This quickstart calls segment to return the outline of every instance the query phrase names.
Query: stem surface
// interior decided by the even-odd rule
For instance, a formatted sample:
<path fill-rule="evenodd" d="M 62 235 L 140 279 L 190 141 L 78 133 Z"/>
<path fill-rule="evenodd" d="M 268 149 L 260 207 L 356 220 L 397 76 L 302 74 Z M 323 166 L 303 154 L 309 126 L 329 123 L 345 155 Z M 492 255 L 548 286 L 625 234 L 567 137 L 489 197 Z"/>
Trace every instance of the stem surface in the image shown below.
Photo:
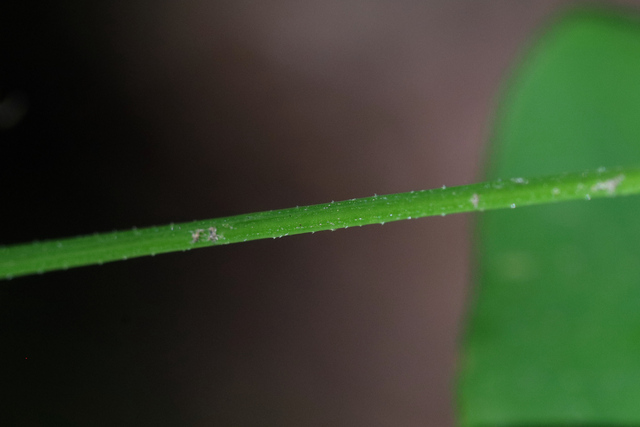
<path fill-rule="evenodd" d="M 0 279 L 9 279 L 19 276 L 81 266 L 85 266 L 149 255 L 269 238 L 373 224 L 438 215 L 508 208 L 573 200 L 582 200 L 640 193 L 640 168 L 600 169 L 593 171 L 564 174 L 531 179 L 519 178 L 460 186 L 369 197 L 336 202 L 199 221 L 46 241 L 0 247 Z"/>

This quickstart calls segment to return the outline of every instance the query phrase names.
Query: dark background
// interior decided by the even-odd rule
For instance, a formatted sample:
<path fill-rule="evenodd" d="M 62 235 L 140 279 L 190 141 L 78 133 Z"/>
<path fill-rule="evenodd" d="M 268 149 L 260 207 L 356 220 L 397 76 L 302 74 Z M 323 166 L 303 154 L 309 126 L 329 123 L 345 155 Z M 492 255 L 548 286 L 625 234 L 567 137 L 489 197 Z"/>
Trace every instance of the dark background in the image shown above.
<path fill-rule="evenodd" d="M 326 1 L 322 2 L 167 1 L 140 0 L 104 2 L 0 2 L 0 243 L 5 244 L 216 217 L 380 194 L 463 184 L 478 180 L 499 86 L 540 24 L 573 2 Z M 453 396 L 456 349 L 470 276 L 470 216 L 455 215 L 163 255 L 0 282 L 0 425 L 187 426 L 231 425 L 445 426 L 454 424 Z"/>

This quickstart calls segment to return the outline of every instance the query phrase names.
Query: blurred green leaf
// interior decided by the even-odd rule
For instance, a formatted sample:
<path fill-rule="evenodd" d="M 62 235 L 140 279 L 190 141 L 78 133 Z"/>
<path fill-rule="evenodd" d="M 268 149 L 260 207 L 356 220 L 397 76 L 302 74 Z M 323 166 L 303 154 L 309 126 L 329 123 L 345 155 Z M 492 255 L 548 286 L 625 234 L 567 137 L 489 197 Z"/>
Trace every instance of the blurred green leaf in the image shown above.
<path fill-rule="evenodd" d="M 640 198 L 619 198 L 551 205 L 479 214 L 477 233 L 477 280 L 461 354 L 458 390 L 459 424 L 464 426 L 581 425 L 640 425 Z M 634 15 L 598 10 L 569 12 L 547 29 L 517 68 L 504 94 L 492 142 L 488 179 L 531 176 L 602 167 L 640 164 L 640 20 Z"/>

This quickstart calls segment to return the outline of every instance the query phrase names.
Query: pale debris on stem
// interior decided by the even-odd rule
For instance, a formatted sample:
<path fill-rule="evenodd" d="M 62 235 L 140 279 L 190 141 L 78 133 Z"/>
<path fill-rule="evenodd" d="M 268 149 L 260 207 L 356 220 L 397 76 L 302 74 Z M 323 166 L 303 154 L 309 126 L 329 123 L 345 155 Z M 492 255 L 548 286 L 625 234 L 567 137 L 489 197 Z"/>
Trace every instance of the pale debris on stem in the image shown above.
<path fill-rule="evenodd" d="M 201 234 L 205 232 L 204 231 L 203 229 L 196 229 L 192 234 L 192 241 L 191 243 L 193 244 L 199 241 L 200 237 Z"/>
<path fill-rule="evenodd" d="M 214 227 L 210 227 L 206 230 L 208 233 L 206 241 L 212 242 L 216 242 L 218 240 L 217 229 Z M 205 233 L 205 229 L 196 229 L 192 234 L 192 242 L 190 243 L 194 244 L 199 241 L 200 241 L 201 237 L 203 237 Z"/>
<path fill-rule="evenodd" d="M 476 210 L 478 208 L 479 200 L 479 195 L 476 193 L 474 193 L 470 199 L 470 201 Z"/>
<path fill-rule="evenodd" d="M 217 231 L 215 227 L 209 227 L 208 232 L 209 232 L 208 239 L 209 241 L 214 242 L 218 240 Z"/>
<path fill-rule="evenodd" d="M 594 184 L 591 188 L 592 191 L 606 191 L 610 194 L 615 193 L 617 187 L 625 178 L 622 173 L 614 178 Z"/>

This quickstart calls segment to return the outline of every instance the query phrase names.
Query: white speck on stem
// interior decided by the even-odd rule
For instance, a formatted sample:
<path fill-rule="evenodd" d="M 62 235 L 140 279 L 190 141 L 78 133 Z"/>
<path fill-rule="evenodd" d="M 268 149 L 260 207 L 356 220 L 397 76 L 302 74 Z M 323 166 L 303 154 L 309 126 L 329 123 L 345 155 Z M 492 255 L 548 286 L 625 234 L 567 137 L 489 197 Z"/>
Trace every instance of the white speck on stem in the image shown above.
<path fill-rule="evenodd" d="M 204 233 L 204 229 L 197 229 L 191 234 L 192 238 L 192 239 L 191 243 L 194 244 L 199 241 L 201 234 Z"/>
<path fill-rule="evenodd" d="M 514 203 L 510 205 L 510 208 L 515 209 L 516 208 L 516 204 Z"/>
<path fill-rule="evenodd" d="M 208 241 L 215 242 L 218 240 L 217 229 L 214 227 L 209 227 L 208 230 Z"/>
<path fill-rule="evenodd" d="M 610 194 L 614 194 L 618 186 L 625 178 L 622 173 L 614 178 L 594 184 L 591 188 L 592 191 L 606 191 Z"/>
<path fill-rule="evenodd" d="M 518 184 L 526 184 L 529 182 L 523 178 L 519 177 L 517 178 L 511 178 L 511 181 Z"/>
<path fill-rule="evenodd" d="M 560 189 L 556 187 L 552 189 L 552 194 L 555 195 L 559 195 L 560 193 Z"/>
<path fill-rule="evenodd" d="M 471 198 L 470 201 L 476 210 L 478 207 L 479 199 L 479 195 L 475 193 L 474 193 Z"/>

